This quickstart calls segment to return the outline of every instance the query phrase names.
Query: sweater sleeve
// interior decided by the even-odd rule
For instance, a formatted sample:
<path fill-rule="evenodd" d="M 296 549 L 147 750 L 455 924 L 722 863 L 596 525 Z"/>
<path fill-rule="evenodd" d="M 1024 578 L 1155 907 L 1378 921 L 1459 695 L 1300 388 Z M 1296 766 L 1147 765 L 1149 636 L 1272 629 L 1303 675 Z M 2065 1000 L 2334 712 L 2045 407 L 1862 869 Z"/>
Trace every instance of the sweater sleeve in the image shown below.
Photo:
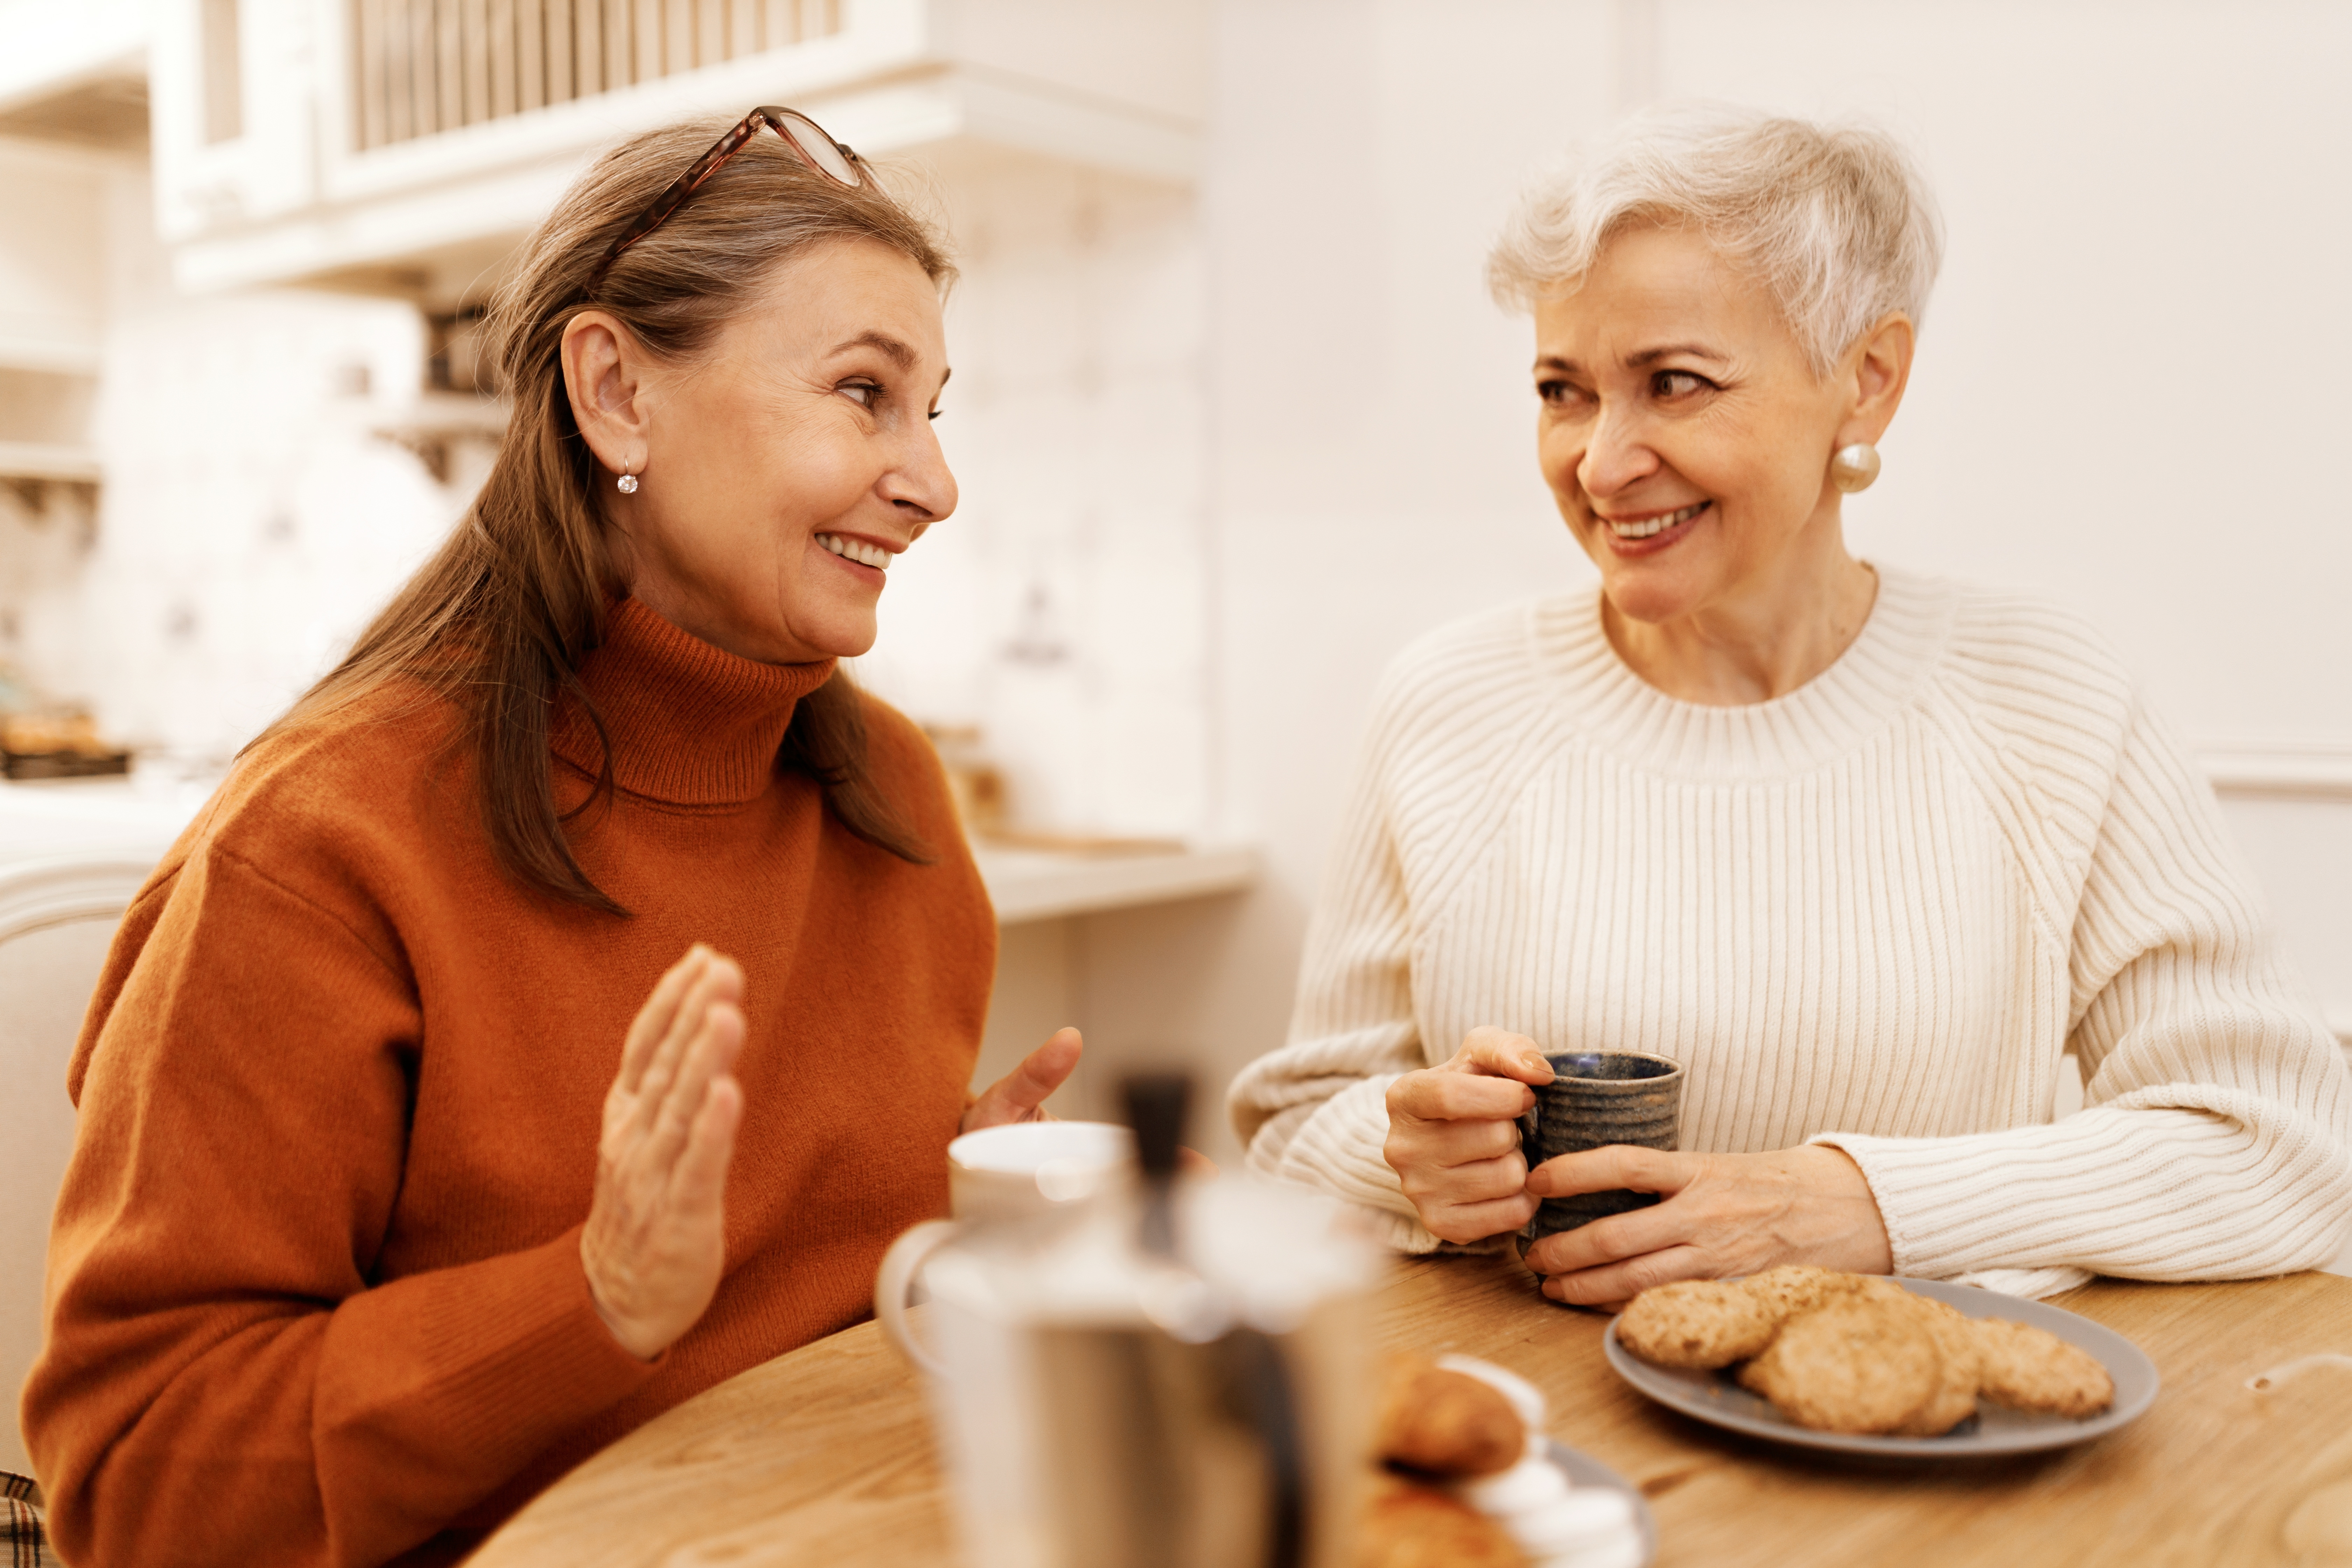
<path fill-rule="evenodd" d="M 2090 856 L 2069 939 L 2070 1042 L 2086 1074 L 2085 1109 L 2055 1123 L 1948 1138 L 1905 1139 L 1829 1133 L 1814 1140 L 1843 1148 L 1866 1173 L 1887 1225 L 1897 1271 L 1931 1277 L 1971 1276 L 1996 1287 L 2038 1295 L 2081 1281 L 2088 1272 L 2166 1281 L 2250 1278 L 2323 1266 L 2342 1244 L 2352 1213 L 2352 1079 L 2336 1043 L 2297 994 L 2210 791 L 2178 740 L 2135 698 L 2103 815 L 2082 825 Z"/>
<path fill-rule="evenodd" d="M 1254 1062 L 1236 1077 L 1227 1096 L 1230 1113 L 1254 1171 L 1321 1188 L 1358 1206 L 1381 1238 L 1403 1252 L 1426 1253 L 1441 1245 L 1422 1225 L 1382 1152 L 1389 1125 L 1384 1095 L 1399 1076 L 1427 1066 L 1413 1005 L 1410 963 L 1412 931 L 1408 895 L 1388 820 L 1377 743 L 1360 776 L 1309 929 L 1287 1044 Z"/>
<path fill-rule="evenodd" d="M 409 1141 L 419 1012 L 399 953 L 230 852 L 201 849 L 127 919 L 86 1029 L 76 1077 L 80 1125 L 52 1231 L 47 1343 L 24 1394 L 24 1427 L 47 1489 L 60 1552 L 74 1563 L 374 1564 L 426 1540 L 519 1471 L 549 1445 L 645 1382 L 654 1369 L 614 1342 L 593 1308 L 573 1229 L 523 1251 L 379 1284 L 374 1278 Z"/>

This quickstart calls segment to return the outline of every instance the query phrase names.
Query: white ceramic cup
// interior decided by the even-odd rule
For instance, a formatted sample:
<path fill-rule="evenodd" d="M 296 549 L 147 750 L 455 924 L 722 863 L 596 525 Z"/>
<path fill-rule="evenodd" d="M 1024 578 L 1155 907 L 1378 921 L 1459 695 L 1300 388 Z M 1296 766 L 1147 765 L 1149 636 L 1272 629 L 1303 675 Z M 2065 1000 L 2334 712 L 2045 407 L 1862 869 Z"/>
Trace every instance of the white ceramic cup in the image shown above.
<path fill-rule="evenodd" d="M 948 1145 L 951 1219 L 922 1222 L 902 1234 L 887 1250 L 877 1278 L 875 1312 L 887 1337 L 908 1361 L 936 1376 L 947 1377 L 947 1368 L 912 1336 L 907 1317 L 911 1289 L 926 1260 L 972 1224 L 1026 1221 L 1060 1212 L 1094 1195 L 1134 1165 L 1133 1137 L 1127 1127 L 1103 1122 L 1045 1121 L 1002 1125 L 961 1135 Z"/>

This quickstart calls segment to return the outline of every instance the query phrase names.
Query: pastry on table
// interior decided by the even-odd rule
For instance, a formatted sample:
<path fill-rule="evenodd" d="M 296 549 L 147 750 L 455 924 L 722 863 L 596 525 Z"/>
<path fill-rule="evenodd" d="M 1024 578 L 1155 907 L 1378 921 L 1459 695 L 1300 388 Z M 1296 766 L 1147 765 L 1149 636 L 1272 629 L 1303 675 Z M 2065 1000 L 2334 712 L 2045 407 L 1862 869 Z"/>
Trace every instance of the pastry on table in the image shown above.
<path fill-rule="evenodd" d="M 1367 1510 L 1359 1537 L 1357 1568 L 1526 1568 L 1528 1560 L 1503 1525 L 1446 1491 L 1393 1479 L 1376 1494 Z"/>
<path fill-rule="evenodd" d="M 1507 1396 L 1482 1380 L 1414 1358 L 1398 1357 L 1391 1363 L 1383 1394 L 1376 1448 L 1380 1460 L 1430 1476 L 1464 1478 L 1495 1474 L 1517 1463 L 1528 1447 L 1528 1426 Z"/>

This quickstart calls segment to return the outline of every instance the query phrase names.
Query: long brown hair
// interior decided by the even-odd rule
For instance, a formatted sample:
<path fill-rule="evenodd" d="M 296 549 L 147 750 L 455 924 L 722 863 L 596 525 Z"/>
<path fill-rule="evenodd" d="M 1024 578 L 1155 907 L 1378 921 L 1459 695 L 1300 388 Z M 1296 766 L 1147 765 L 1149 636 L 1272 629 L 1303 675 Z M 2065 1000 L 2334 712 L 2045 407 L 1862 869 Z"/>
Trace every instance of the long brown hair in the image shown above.
<path fill-rule="evenodd" d="M 490 475 L 452 536 L 399 592 L 340 663 L 266 733 L 340 709 L 397 682 L 415 682 L 454 702 L 465 718 L 460 741 L 473 751 L 485 828 L 499 864 L 524 887 L 612 913 L 627 913 L 586 876 L 565 837 L 564 822 L 614 792 L 610 735 L 577 673 L 604 636 L 607 609 L 622 592 L 609 559 L 598 464 L 572 419 L 559 351 L 565 326 L 583 308 L 611 312 L 655 355 L 683 361 L 698 353 L 778 264 L 814 245 L 845 238 L 877 242 L 909 257 L 942 289 L 954 269 L 935 230 L 872 184 L 845 188 L 812 172 L 772 134 L 755 137 L 667 220 L 620 256 L 590 295 L 586 284 L 614 239 L 726 127 L 691 123 L 645 133 L 606 153 L 566 194 L 526 243 L 486 317 L 488 336 L 511 399 L 511 418 Z M 930 856 L 869 772 L 860 697 L 841 669 L 795 708 L 777 763 L 815 780 L 833 816 L 855 836 L 918 864 Z M 549 742 L 554 702 L 565 691 L 581 703 L 604 746 L 596 788 L 572 813 L 558 810 Z"/>

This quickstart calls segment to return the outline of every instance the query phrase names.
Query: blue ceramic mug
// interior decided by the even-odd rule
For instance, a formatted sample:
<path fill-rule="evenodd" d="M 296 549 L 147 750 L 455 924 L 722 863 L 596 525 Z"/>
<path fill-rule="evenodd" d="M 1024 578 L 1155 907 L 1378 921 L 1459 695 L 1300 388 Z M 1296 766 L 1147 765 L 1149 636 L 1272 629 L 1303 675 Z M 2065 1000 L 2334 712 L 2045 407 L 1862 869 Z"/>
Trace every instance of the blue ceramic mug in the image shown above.
<path fill-rule="evenodd" d="M 1531 1086 L 1536 1104 L 1519 1119 L 1520 1145 L 1528 1169 L 1559 1155 L 1612 1145 L 1633 1145 L 1671 1151 L 1677 1146 L 1684 1067 L 1669 1058 L 1639 1051 L 1546 1053 L 1556 1077 L 1549 1085 Z M 1659 1202 L 1658 1194 L 1620 1189 L 1545 1199 L 1522 1235 L 1521 1250 L 1544 1237 Z"/>

